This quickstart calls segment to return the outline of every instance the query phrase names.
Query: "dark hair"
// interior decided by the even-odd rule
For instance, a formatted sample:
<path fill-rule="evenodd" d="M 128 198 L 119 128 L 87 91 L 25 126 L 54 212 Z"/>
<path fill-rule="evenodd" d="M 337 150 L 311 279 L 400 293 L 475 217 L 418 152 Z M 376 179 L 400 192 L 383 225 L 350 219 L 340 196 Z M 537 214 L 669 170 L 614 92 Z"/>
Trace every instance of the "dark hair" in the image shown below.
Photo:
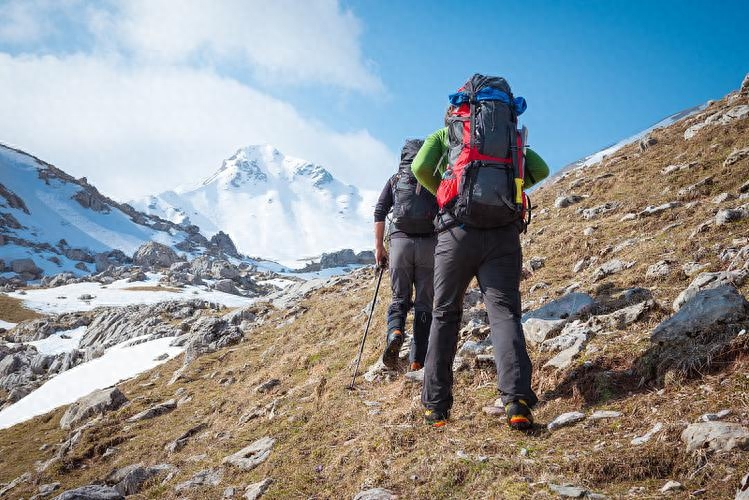
<path fill-rule="evenodd" d="M 449 104 L 445 112 L 444 120 L 445 126 L 448 126 L 448 119 L 453 112 L 457 108 L 451 104 Z"/>

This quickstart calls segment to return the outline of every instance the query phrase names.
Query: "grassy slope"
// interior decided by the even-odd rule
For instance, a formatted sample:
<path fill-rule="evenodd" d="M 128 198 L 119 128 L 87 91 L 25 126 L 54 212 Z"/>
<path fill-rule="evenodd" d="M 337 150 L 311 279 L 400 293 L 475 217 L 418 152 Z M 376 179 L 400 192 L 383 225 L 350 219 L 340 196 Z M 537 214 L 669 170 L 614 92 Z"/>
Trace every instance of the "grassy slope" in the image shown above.
<path fill-rule="evenodd" d="M 690 490 L 706 488 L 708 498 L 731 498 L 749 457 L 743 452 L 721 456 L 687 456 L 678 437 L 685 423 L 695 421 L 702 413 L 731 407 L 735 412 L 728 420 L 749 424 L 749 358 L 746 351 L 699 378 L 672 381 L 665 386 L 644 384 L 629 370 L 649 347 L 649 331 L 669 314 L 663 307 L 629 329 L 591 341 L 597 352 L 588 352 L 564 373 L 537 370 L 533 381 L 544 396 L 536 417 L 543 423 L 568 410 L 614 409 L 625 413 L 623 419 L 585 423 L 550 434 L 542 430 L 530 435 L 509 432 L 500 420 L 484 415 L 479 409 L 495 400 L 493 369 L 477 369 L 457 374 L 453 422 L 439 431 L 421 425 L 419 389 L 400 378 L 391 383 L 369 384 L 360 379 L 358 391 L 345 390 L 365 319 L 362 310 L 371 297 L 374 278 L 371 271 L 352 276 L 349 282 L 314 294 L 302 304 L 297 320 L 280 310 L 251 332 L 242 344 L 198 359 L 187 372 L 188 380 L 166 385 L 179 360 L 169 362 L 120 386 L 133 404 L 108 416 L 86 433 L 67 460 L 39 476 L 40 482 L 61 481 L 66 488 L 102 479 L 113 469 L 138 462 L 178 464 L 181 472 L 165 487 L 153 481 L 140 497 L 174 497 L 173 486 L 202 469 L 219 466 L 223 457 L 268 434 L 279 440 L 268 461 L 249 473 L 228 469 L 220 487 L 197 490 L 192 498 L 217 498 L 226 486 L 242 486 L 269 476 L 276 479 L 265 498 L 349 498 L 366 485 L 387 487 L 409 498 L 515 498 L 547 495 L 543 481 L 567 481 L 613 495 L 625 494 L 631 486 L 641 486 L 653 497 L 667 479 L 678 479 Z M 659 142 L 643 153 L 631 145 L 615 155 L 627 160 L 609 160 L 582 172 L 587 180 L 609 171 L 615 176 L 569 191 L 576 174 L 537 190 L 533 202 L 549 210 L 536 220 L 525 239 L 526 257 L 545 256 L 547 265 L 522 286 L 526 300 L 538 302 L 543 295 L 553 298 L 572 281 L 605 302 L 622 289 L 640 285 L 651 289 L 658 301 L 667 306 L 691 280 L 677 269 L 682 261 L 708 263 L 708 270 L 725 269 L 714 251 L 747 234 L 746 222 L 718 228 L 690 237 L 696 225 L 712 217 L 718 208 L 709 199 L 725 190 L 733 193 L 749 178 L 746 160 L 724 169 L 723 160 L 736 147 L 749 147 L 749 119 L 727 127 L 705 128 L 689 143 L 681 137 L 690 120 L 652 134 Z M 0 432 L 0 483 L 9 481 L 55 453 L 40 447 L 66 438 L 57 425 L 63 409 Z M 595 283 L 590 269 L 575 275 L 571 269 L 577 259 L 595 254 L 630 237 L 649 238 L 599 262 L 615 257 L 638 262 L 631 269 Z M 618 222 L 624 213 L 675 200 L 677 190 L 711 174 L 714 180 L 692 208 L 683 207 L 633 222 Z M 157 419 L 132 425 L 123 424 L 126 417 L 170 397 L 182 386 L 193 397 L 190 402 Z M 363 366 L 373 363 L 381 348 L 386 301 L 379 302 Z M 169 456 L 162 447 L 200 421 L 210 426 L 179 452 Z M 624 204 L 615 213 L 586 222 L 575 211 L 609 201 Z M 678 263 L 670 276 L 657 279 L 645 279 L 646 267 L 664 257 Z M 553 209 L 554 198 L 565 192 L 591 195 L 587 201 L 566 209 Z M 629 440 L 646 432 L 656 422 L 664 422 L 666 430 L 644 446 L 632 447 Z M 669 164 L 699 161 L 702 167 L 661 177 L 660 169 Z M 273 419 L 266 415 L 241 425 L 240 417 L 254 407 L 274 406 Z M 280 387 L 272 394 L 258 394 L 253 388 L 272 377 L 281 379 Z M 490 456 L 484 463 L 457 457 L 459 449 L 471 456 Z M 534 351 L 530 353 L 538 368 L 550 355 Z M 527 294 L 530 285 L 544 281 L 550 287 Z M 33 487 L 23 485 L 12 494 L 30 496 Z M 118 451 L 107 459 L 100 455 L 113 443 Z M 591 238 L 581 234 L 588 225 L 599 226 Z M 379 401 L 380 407 L 366 406 L 363 401 Z M 221 383 L 232 376 L 237 381 L 229 386 Z M 663 228 L 672 223 L 682 223 L 664 233 Z M 206 454 L 200 462 L 189 457 Z"/>

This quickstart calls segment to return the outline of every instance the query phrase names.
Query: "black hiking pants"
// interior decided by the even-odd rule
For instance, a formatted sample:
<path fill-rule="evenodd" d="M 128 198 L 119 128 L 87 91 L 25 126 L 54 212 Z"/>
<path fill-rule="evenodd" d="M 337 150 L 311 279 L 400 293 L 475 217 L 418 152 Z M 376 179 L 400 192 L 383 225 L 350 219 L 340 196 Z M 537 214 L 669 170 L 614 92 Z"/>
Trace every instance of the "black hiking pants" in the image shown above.
<path fill-rule="evenodd" d="M 432 310 L 434 294 L 433 283 L 436 236 L 408 236 L 404 234 L 390 239 L 389 258 L 389 268 L 391 280 L 392 301 L 388 311 L 388 333 L 398 330 L 403 333 L 408 312 L 413 305 L 414 311 L 413 340 L 409 360 L 424 365 L 432 317 Z M 416 294 L 412 300 L 414 289 Z"/>
<path fill-rule="evenodd" d="M 538 400 L 531 387 L 532 368 L 520 322 L 521 308 L 519 287 L 522 263 L 522 257 L 518 226 L 512 225 L 493 229 L 478 229 L 456 226 L 439 233 L 436 249 L 434 282 L 435 294 L 433 317 L 426 360 L 422 402 L 427 409 L 447 412 L 452 407 L 453 363 L 456 352 L 464 295 L 472 277 L 477 277 L 483 295 L 490 324 L 497 374 L 498 389 L 504 404 L 521 399 L 532 407 Z"/>

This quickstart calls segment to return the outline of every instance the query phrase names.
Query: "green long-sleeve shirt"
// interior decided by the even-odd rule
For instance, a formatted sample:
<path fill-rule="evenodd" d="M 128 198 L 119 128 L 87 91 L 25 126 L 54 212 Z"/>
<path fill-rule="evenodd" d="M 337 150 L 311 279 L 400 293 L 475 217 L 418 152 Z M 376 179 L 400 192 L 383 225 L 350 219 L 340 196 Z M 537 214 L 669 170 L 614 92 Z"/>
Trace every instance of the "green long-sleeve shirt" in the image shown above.
<path fill-rule="evenodd" d="M 447 128 L 442 128 L 427 137 L 412 163 L 412 171 L 418 182 L 435 195 L 447 165 L 447 157 L 448 145 Z M 549 175 L 549 168 L 543 159 L 535 152 L 529 148 L 526 148 L 524 186 L 526 190 Z"/>

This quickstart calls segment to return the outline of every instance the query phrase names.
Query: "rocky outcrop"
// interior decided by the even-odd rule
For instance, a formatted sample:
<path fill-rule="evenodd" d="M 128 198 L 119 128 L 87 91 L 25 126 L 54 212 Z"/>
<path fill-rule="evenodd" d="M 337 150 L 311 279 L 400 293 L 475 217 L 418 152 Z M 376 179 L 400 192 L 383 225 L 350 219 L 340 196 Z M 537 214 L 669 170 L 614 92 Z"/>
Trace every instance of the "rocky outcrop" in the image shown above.
<path fill-rule="evenodd" d="M 218 252 L 233 257 L 239 258 L 239 254 L 237 250 L 235 245 L 230 237 L 222 231 L 220 231 L 214 235 L 210 239 L 210 244 L 216 248 Z"/>
<path fill-rule="evenodd" d="M 692 452 L 702 449 L 707 449 L 714 452 L 723 451 L 730 451 L 736 448 L 745 450 L 749 448 L 749 429 L 739 424 L 719 422 L 702 422 L 690 424 L 682 433 L 681 436 L 682 441 L 687 445 L 687 451 Z"/>
<path fill-rule="evenodd" d="M 106 482 L 111 485 L 121 494 L 125 496 L 134 495 L 139 493 L 145 483 L 155 477 L 174 468 L 167 464 L 161 464 L 154 466 L 145 466 L 142 464 L 134 464 L 114 471 L 106 478 Z"/>
<path fill-rule="evenodd" d="M 171 247 L 152 241 L 150 241 L 139 247 L 133 256 L 133 263 L 140 266 L 145 266 L 161 268 L 168 268 L 180 259 Z"/>
<path fill-rule="evenodd" d="M 265 461 L 269 457 L 276 440 L 267 436 L 256 441 L 250 445 L 223 459 L 223 463 L 236 467 L 244 471 L 250 471 Z"/>
<path fill-rule="evenodd" d="M 126 403 L 128 400 L 120 390 L 116 387 L 105 389 L 97 390 L 71 404 L 62 417 L 60 421 L 60 427 L 65 430 L 69 430 L 79 425 L 87 419 L 95 415 L 116 410 Z"/>

